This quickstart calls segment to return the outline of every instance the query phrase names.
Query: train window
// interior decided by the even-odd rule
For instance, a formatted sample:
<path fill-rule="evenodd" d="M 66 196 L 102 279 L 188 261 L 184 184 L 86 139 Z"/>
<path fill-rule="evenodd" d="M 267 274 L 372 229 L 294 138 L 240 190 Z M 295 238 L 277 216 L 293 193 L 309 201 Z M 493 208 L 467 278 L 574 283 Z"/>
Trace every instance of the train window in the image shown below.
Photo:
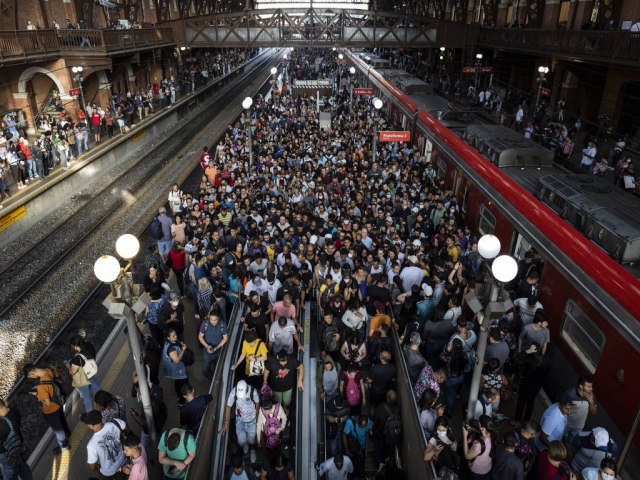
<path fill-rule="evenodd" d="M 481 235 L 489 234 L 493 234 L 495 232 L 496 222 L 496 218 L 491 212 L 485 205 L 480 205 L 480 213 L 478 225 L 478 230 Z"/>
<path fill-rule="evenodd" d="M 444 160 L 440 158 L 437 162 L 437 177 L 440 181 L 441 180 L 446 178 L 447 169 L 447 166 Z"/>
<path fill-rule="evenodd" d="M 530 243 L 523 236 L 518 233 L 513 252 L 514 257 L 519 260 L 524 259 L 526 252 L 532 248 Z"/>
<path fill-rule="evenodd" d="M 575 302 L 569 300 L 566 305 L 562 322 L 561 331 L 561 336 L 582 362 L 591 373 L 595 372 L 600 360 L 606 341 L 604 334 L 591 318 L 588 317 L 578 306 Z"/>

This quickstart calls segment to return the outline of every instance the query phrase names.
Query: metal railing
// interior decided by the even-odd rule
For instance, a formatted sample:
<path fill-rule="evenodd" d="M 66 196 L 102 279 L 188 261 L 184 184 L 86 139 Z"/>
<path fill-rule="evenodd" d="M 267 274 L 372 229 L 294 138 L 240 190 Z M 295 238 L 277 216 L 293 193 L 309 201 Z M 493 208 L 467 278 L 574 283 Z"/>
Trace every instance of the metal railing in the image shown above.
<path fill-rule="evenodd" d="M 34 30 L 0 31 L 0 62 L 5 63 L 16 61 L 22 61 L 31 56 L 40 56 L 52 57 L 66 54 L 89 53 L 108 53 L 125 50 L 137 50 L 171 45 L 175 44 L 173 28 L 159 28 L 116 30 L 97 30 L 91 29 L 69 30 Z"/>
<path fill-rule="evenodd" d="M 633 65 L 640 65 L 640 32 L 600 31 L 583 31 L 518 29 L 498 28 L 481 28 L 478 41 L 481 46 L 500 47 L 510 50 L 528 51 L 543 54 L 555 53 L 561 55 L 567 55 L 610 63 L 625 63 Z"/>

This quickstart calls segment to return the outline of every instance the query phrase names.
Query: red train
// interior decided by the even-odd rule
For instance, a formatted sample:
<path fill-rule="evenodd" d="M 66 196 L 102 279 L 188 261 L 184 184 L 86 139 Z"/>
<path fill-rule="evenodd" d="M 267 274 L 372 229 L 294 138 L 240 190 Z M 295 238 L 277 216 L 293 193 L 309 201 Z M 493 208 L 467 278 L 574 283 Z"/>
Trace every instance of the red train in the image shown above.
<path fill-rule="evenodd" d="M 493 233 L 500 238 L 504 252 L 519 257 L 524 247 L 532 246 L 546 259 L 539 297 L 551 322 L 553 350 L 553 376 L 545 387 L 553 395 L 570 386 L 578 374 L 593 373 L 597 400 L 625 439 L 633 436 L 635 447 L 640 446 L 640 432 L 631 430 L 640 407 L 640 348 L 640 281 L 569 224 L 425 111 L 418 110 L 415 102 L 379 75 L 355 55 L 349 55 L 353 63 L 358 66 L 387 101 L 387 109 L 391 122 L 413 132 L 414 142 L 429 157 L 448 187 L 461 199 L 468 224 L 476 226 L 480 233 Z"/>

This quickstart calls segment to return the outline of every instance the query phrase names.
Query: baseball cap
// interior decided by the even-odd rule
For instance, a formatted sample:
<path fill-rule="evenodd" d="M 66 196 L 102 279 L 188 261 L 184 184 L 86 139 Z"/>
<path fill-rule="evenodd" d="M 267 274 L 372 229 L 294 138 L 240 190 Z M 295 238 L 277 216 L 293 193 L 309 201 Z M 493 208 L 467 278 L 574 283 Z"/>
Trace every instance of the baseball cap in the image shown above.
<path fill-rule="evenodd" d="M 236 397 L 241 400 L 247 398 L 248 394 L 248 386 L 246 381 L 244 380 L 240 380 L 236 386 Z"/>
<path fill-rule="evenodd" d="M 102 413 L 96 410 L 92 410 L 81 415 L 81 421 L 87 425 L 97 425 L 102 423 Z"/>
<path fill-rule="evenodd" d="M 260 287 L 262 283 L 262 281 L 260 277 L 258 277 L 253 280 L 254 285 Z"/>
<path fill-rule="evenodd" d="M 595 427 L 592 431 L 595 447 L 605 447 L 608 445 L 610 438 L 609 434 L 607 430 L 601 427 Z"/>
<path fill-rule="evenodd" d="M 433 295 L 433 289 L 432 287 L 425 283 L 424 282 L 421 286 L 421 288 L 425 296 L 430 297 Z"/>
<path fill-rule="evenodd" d="M 418 259 L 417 256 L 413 255 L 411 255 L 407 257 L 407 260 L 412 263 L 418 263 Z"/>
<path fill-rule="evenodd" d="M 416 239 L 412 241 L 412 245 L 417 246 L 415 247 L 420 247 L 422 246 L 422 242 L 418 239 Z"/>

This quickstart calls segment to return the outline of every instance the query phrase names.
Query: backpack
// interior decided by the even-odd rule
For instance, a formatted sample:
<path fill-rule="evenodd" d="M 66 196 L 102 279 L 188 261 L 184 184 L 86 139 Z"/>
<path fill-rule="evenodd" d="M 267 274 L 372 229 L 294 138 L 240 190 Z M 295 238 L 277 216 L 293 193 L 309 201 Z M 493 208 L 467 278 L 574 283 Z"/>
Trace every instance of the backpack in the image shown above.
<path fill-rule="evenodd" d="M 149 226 L 149 231 L 152 238 L 157 240 L 161 239 L 164 235 L 163 231 L 162 224 L 160 221 L 158 216 L 156 216 L 152 221 L 150 225 Z"/>
<path fill-rule="evenodd" d="M 359 455 L 361 452 L 361 446 L 359 441 L 357 437 L 357 422 L 353 416 L 347 421 L 351 421 L 353 426 L 353 432 L 346 436 L 347 441 L 347 445 L 349 449 L 349 453 L 353 455 Z"/>
<path fill-rule="evenodd" d="M 67 398 L 67 393 L 66 388 L 60 376 L 59 372 L 57 368 L 52 366 L 48 368 L 52 376 L 52 380 L 46 381 L 40 381 L 39 385 L 51 385 L 53 390 L 53 394 L 50 398 L 51 401 L 57 404 L 62 408 L 66 402 Z"/>
<path fill-rule="evenodd" d="M 119 437 L 121 445 L 121 447 L 125 445 L 124 444 L 126 436 L 125 431 L 127 427 L 125 421 L 125 428 L 121 427 L 119 423 L 116 419 L 113 419 L 108 422 L 116 426 L 120 433 L 119 432 Z"/>
<path fill-rule="evenodd" d="M 352 407 L 354 407 L 360 404 L 361 394 L 358 383 L 356 382 L 355 378 L 348 376 L 346 390 L 346 399 L 348 404 Z"/>
<path fill-rule="evenodd" d="M 279 412 L 280 405 L 276 404 L 272 415 L 267 414 L 263 408 L 262 412 L 265 417 L 265 423 L 263 428 L 263 432 L 265 436 L 265 446 L 272 450 L 280 446 L 281 442 L 281 438 L 277 430 L 281 428 L 280 422 L 277 417 Z"/>
<path fill-rule="evenodd" d="M 175 430 L 175 433 L 179 432 L 183 432 L 183 443 L 184 449 L 187 453 L 187 458 L 189 454 L 187 446 L 190 433 L 188 430 L 179 429 L 178 427 L 173 429 L 169 429 L 164 435 L 164 446 L 166 451 L 169 452 L 168 445 L 168 437 L 170 436 L 171 432 Z M 169 457 L 172 458 L 174 457 Z"/>
<path fill-rule="evenodd" d="M 473 459 L 468 461 L 469 466 L 474 463 L 475 459 L 483 455 L 486 449 L 486 445 L 482 437 L 479 433 L 470 431 L 467 438 L 467 445 L 470 450 L 475 441 L 479 441 L 481 448 L 479 455 Z"/>
<path fill-rule="evenodd" d="M 323 347 L 324 351 L 328 353 L 336 352 L 339 348 L 339 343 L 340 339 L 336 340 L 334 338 L 336 334 L 339 334 L 337 327 L 334 325 L 329 325 L 324 330 L 322 339 Z"/>
<path fill-rule="evenodd" d="M 386 441 L 389 446 L 394 446 L 398 445 L 402 436 L 402 426 L 401 417 L 397 414 L 392 411 L 387 403 L 383 403 L 384 407 L 388 414 L 385 420 L 383 427 L 383 434 Z"/>
<path fill-rule="evenodd" d="M 8 417 L 2 417 L 0 421 L 6 421 L 9 426 L 10 431 L 9 432 L 3 443 L 4 452 L 0 456 L 0 463 L 10 468 L 17 468 L 21 461 L 21 455 L 22 439 L 19 432 L 14 427 L 11 421 Z"/>

